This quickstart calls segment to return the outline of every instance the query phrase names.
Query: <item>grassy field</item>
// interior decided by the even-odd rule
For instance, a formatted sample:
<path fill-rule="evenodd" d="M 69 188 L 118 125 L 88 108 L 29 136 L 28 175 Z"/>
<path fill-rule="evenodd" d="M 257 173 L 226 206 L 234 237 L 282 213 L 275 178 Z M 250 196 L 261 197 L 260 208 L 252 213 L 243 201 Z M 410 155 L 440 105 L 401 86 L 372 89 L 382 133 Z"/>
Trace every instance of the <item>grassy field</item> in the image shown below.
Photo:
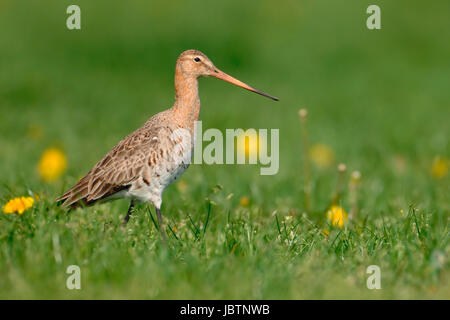
<path fill-rule="evenodd" d="M 382 9 L 382 30 L 370 31 L 365 27 L 366 7 L 374 1 L 285 1 L 282 5 L 272 1 L 228 1 L 220 2 L 76 1 L 82 11 L 82 30 L 70 32 L 65 26 L 67 1 L 0 1 L 0 209 L 12 198 L 36 193 L 40 198 L 23 214 L 0 214 L 0 299 L 29 298 L 245 299 L 364 298 L 371 299 L 450 298 L 449 247 L 450 177 L 445 172 L 450 154 L 450 41 L 449 1 L 434 1 L 432 6 L 420 1 L 375 1 Z M 125 228 L 120 224 L 129 204 L 123 200 L 66 213 L 53 200 L 85 174 L 110 148 L 154 114 L 172 105 L 174 64 L 179 52 L 193 48 L 203 51 L 222 70 L 282 99 L 277 103 L 214 79 L 200 79 L 201 113 L 204 128 L 280 128 L 280 170 L 276 176 L 261 176 L 257 165 L 192 165 L 179 182 L 166 189 L 162 211 L 170 228 L 168 246 L 163 246 L 152 219 L 154 209 L 141 204 Z M 304 158 L 298 109 L 308 109 L 307 127 L 311 146 L 324 145 L 329 149 L 326 164 L 319 166 L 311 159 L 311 208 L 307 211 L 303 191 L 305 183 Z M 51 184 L 42 180 L 36 167 L 43 152 L 52 146 L 61 149 L 67 158 L 67 170 Z M 330 226 L 326 213 L 340 178 L 343 186 L 337 204 L 353 215 L 342 228 Z M 81 290 L 66 289 L 66 267 L 77 264 L 81 269 Z M 368 265 L 380 266 L 382 290 L 369 290 L 366 285 Z M 352 171 L 362 173 L 356 192 L 348 187 Z M 347 171 L 338 179 L 337 164 L 346 163 Z"/>

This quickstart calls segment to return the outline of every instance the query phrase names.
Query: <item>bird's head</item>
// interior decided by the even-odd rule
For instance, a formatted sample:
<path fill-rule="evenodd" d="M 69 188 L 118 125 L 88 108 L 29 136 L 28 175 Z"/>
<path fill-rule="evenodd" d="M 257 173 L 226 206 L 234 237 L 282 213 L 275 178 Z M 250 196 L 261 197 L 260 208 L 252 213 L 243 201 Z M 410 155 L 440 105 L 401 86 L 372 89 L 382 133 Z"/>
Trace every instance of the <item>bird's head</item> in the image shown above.
<path fill-rule="evenodd" d="M 177 73 L 181 73 L 184 77 L 192 77 L 196 78 L 203 77 L 214 77 L 228 82 L 245 89 L 259 94 L 272 99 L 278 102 L 279 99 L 263 92 L 248 85 L 244 83 L 239 80 L 234 78 L 222 71 L 215 67 L 215 66 L 207 56 L 201 52 L 196 50 L 187 50 L 180 54 L 177 60 L 176 69 L 177 69 Z"/>

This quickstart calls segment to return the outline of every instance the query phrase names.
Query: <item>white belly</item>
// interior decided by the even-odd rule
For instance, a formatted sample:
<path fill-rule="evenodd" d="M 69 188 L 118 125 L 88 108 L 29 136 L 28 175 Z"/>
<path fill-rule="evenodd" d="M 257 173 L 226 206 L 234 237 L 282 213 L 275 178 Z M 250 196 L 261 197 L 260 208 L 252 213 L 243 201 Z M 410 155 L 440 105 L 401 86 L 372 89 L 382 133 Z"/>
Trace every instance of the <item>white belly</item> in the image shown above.
<path fill-rule="evenodd" d="M 162 195 L 166 187 L 167 187 L 181 176 L 190 165 L 193 148 L 193 144 L 190 138 L 190 133 L 182 132 L 174 138 L 179 138 L 180 141 L 168 155 L 160 160 L 155 166 L 146 168 L 149 179 L 147 179 L 149 183 L 148 185 L 144 182 L 142 178 L 132 185 L 129 190 L 126 191 L 126 197 L 132 198 L 142 202 L 150 202 L 157 207 L 160 208 L 162 200 Z"/>

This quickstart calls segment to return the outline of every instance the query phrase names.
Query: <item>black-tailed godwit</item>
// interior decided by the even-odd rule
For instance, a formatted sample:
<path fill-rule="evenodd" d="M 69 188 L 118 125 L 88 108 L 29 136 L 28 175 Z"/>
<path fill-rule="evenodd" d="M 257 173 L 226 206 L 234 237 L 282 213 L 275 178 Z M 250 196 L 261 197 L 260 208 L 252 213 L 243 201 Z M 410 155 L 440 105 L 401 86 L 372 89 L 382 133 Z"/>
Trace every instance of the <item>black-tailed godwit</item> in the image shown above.
<path fill-rule="evenodd" d="M 181 176 L 190 164 L 194 141 L 194 123 L 199 119 L 200 103 L 198 91 L 198 77 L 215 77 L 277 101 L 278 99 L 252 87 L 232 77 L 218 69 L 214 65 L 204 54 L 196 50 L 186 50 L 179 56 L 176 63 L 175 78 L 175 102 L 172 107 L 153 116 L 141 127 L 122 140 L 76 184 L 62 196 L 57 199 L 66 207 L 75 207 L 81 205 L 90 205 L 99 201 L 126 198 L 130 199 L 130 205 L 124 220 L 124 224 L 128 222 L 134 206 L 135 202 L 145 202 L 153 204 L 156 209 L 158 222 L 161 232 L 163 224 L 161 212 L 162 196 L 164 189 Z"/>

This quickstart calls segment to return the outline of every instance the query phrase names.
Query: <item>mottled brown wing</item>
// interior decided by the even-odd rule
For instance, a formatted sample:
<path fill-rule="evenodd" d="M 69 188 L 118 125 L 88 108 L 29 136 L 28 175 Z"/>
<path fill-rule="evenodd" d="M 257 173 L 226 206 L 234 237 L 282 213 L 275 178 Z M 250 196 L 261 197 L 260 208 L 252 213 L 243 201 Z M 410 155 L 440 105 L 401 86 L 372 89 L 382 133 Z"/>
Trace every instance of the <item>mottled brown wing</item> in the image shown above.
<path fill-rule="evenodd" d="M 85 205 L 90 205 L 97 201 L 105 198 L 127 188 L 144 173 L 144 169 L 153 166 L 162 156 L 162 145 L 165 142 L 163 137 L 168 137 L 171 130 L 167 127 L 147 128 L 143 127 L 128 136 L 116 145 L 106 156 L 95 165 L 92 170 L 73 187 L 55 201 L 63 201 L 63 206 L 76 206 L 81 203 Z"/>

